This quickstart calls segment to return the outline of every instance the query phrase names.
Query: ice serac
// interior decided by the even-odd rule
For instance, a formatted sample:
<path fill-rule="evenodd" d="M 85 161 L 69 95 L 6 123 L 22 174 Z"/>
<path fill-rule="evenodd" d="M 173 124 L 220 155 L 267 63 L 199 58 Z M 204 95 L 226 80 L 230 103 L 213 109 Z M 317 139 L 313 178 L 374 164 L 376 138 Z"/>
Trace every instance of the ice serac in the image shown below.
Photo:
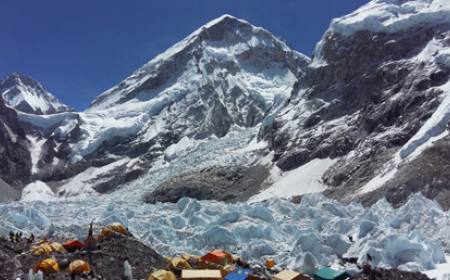
<path fill-rule="evenodd" d="M 25 113 L 38 114 L 51 114 L 73 110 L 70 107 L 64 104 L 56 97 L 44 89 L 44 87 L 38 82 L 29 77 L 15 73 L 0 81 L 0 94 L 7 105 Z"/>
<path fill-rule="evenodd" d="M 60 194 L 71 195 L 96 191 L 104 193 L 113 191 L 118 186 L 134 179 L 147 172 L 155 162 L 170 162 L 174 155 L 170 151 L 173 146 L 204 139 L 225 137 L 235 128 L 252 128 L 258 126 L 266 116 L 280 109 L 297 85 L 298 78 L 304 75 L 304 69 L 309 62 L 309 58 L 293 50 L 284 42 L 262 28 L 256 27 L 247 22 L 228 15 L 224 15 L 206 24 L 140 68 L 123 81 L 94 100 L 88 110 L 79 113 L 67 112 L 51 115 L 35 115 L 20 113 L 20 119 L 40 135 L 33 142 L 38 149 L 36 164 L 37 179 L 44 181 L 64 181 Z"/>
<path fill-rule="evenodd" d="M 399 170 L 417 162 L 412 161 L 436 140 L 446 135 L 449 117 L 450 37 L 450 8 L 448 1 L 434 0 L 420 0 L 400 1 L 374 0 L 349 15 L 335 19 L 316 47 L 312 61 L 299 81 L 299 89 L 291 96 L 289 104 L 274 118 L 266 120 L 260 131 L 260 138 L 267 140 L 274 151 L 277 164 L 282 170 L 292 170 L 317 158 L 321 159 L 330 158 L 338 160 L 321 178 L 328 186 L 326 193 L 337 198 L 351 200 L 360 195 L 365 197 L 373 195 L 373 191 L 378 190 L 377 199 L 389 193 L 388 200 L 397 203 L 404 202 L 411 192 L 421 191 L 417 184 L 411 185 L 405 182 L 415 181 L 428 188 L 426 195 L 431 198 L 443 196 L 444 207 L 450 206 L 447 192 L 443 186 L 449 182 L 443 171 L 437 178 L 429 172 L 434 168 L 425 169 L 421 172 L 411 172 L 412 168 L 403 171 L 404 175 L 393 184 L 391 180 Z M 427 160 L 426 166 L 435 164 L 430 157 L 422 157 Z M 372 203 L 376 200 L 364 199 Z M 448 166 L 448 159 L 444 166 Z"/>

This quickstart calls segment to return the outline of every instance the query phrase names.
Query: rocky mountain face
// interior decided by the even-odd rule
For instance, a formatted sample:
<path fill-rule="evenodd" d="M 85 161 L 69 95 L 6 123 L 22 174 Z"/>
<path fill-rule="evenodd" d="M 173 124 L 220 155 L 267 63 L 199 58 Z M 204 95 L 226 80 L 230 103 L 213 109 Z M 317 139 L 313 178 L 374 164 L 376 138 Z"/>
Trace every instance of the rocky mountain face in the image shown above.
<path fill-rule="evenodd" d="M 382 187 L 377 199 L 389 192 L 388 200 L 397 203 L 405 201 L 409 194 L 427 189 L 426 195 L 431 198 L 446 196 L 442 200 L 448 201 L 446 172 L 437 172 L 433 166 L 448 165 L 448 161 L 430 155 L 434 149 L 447 150 L 448 140 L 441 139 L 438 145 L 414 159 L 428 145 L 432 145 L 433 137 L 441 137 L 447 134 L 446 126 L 448 122 L 446 100 L 449 91 L 450 66 L 449 62 L 450 38 L 450 22 L 444 17 L 436 17 L 433 4 L 438 5 L 438 1 L 373 1 L 354 13 L 334 21 L 317 47 L 312 61 L 299 81 L 299 89 L 292 95 L 286 108 L 276 117 L 265 123 L 260 132 L 259 137 L 268 141 L 274 153 L 277 166 L 283 170 L 295 169 L 316 158 L 335 158 L 340 159 L 321 178 L 329 187 L 326 193 L 334 198 L 349 200 L 362 196 L 365 202 L 374 202 L 372 191 Z M 400 12 L 403 22 L 396 24 L 395 19 L 391 21 L 389 12 L 395 13 L 396 9 Z M 386 27 L 379 29 L 377 24 L 366 24 L 370 15 Z M 408 15 L 407 5 L 413 7 Z M 422 170 L 419 166 L 429 166 Z"/>
<path fill-rule="evenodd" d="M 30 181 L 31 159 L 29 149 L 29 144 L 24 131 L 19 122 L 16 111 L 6 106 L 4 101 L 0 96 L 0 179 L 0 188 L 6 196 L 10 196 L 14 191 L 13 187 L 19 187 L 29 182 Z"/>
<path fill-rule="evenodd" d="M 0 94 L 7 105 L 25 113 L 34 114 L 51 114 L 73 110 L 70 107 L 64 104 L 56 97 L 44 89 L 41 84 L 29 77 L 15 73 L 0 81 Z"/>

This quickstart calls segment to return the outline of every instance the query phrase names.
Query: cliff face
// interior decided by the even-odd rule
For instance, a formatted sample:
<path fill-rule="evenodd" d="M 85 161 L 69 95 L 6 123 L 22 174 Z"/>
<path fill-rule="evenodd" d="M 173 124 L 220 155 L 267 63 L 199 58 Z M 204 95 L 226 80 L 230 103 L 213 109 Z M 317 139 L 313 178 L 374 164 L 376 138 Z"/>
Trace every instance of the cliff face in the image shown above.
<path fill-rule="evenodd" d="M 294 93 L 283 112 L 264 124 L 258 136 L 268 141 L 275 154 L 276 165 L 283 170 L 294 169 L 316 158 L 335 158 L 340 159 L 321 177 L 328 186 L 327 194 L 339 199 L 350 200 L 360 196 L 371 197 L 370 192 L 383 186 L 387 189 L 394 189 L 418 178 L 419 174 L 410 172 L 408 178 L 391 180 L 400 168 L 404 169 L 431 142 L 433 137 L 443 137 L 447 132 L 447 97 L 449 90 L 450 67 L 448 56 L 450 45 L 450 25 L 446 23 L 430 24 L 421 22 L 406 29 L 393 32 L 387 28 L 382 32 L 370 30 L 357 30 L 350 34 L 340 32 L 332 26 L 318 45 L 312 61 L 299 81 L 299 89 Z M 431 174 L 420 174 L 421 185 L 433 188 L 436 176 Z M 436 190 L 426 192 L 429 197 L 434 198 L 446 191 L 438 186 Z M 402 195 L 402 200 L 412 192 L 420 191 L 420 188 L 409 188 Z M 434 163 L 432 157 L 422 157 L 425 165 Z M 448 182 L 443 172 L 437 180 Z M 443 139 L 438 146 L 447 145 Z"/>
<path fill-rule="evenodd" d="M 5 106 L 3 99 L 0 97 L 0 178 L 9 185 L 16 187 L 22 186 L 30 181 L 31 171 L 31 158 L 29 150 L 29 143 L 24 132 L 19 123 L 16 112 L 12 109 Z"/>

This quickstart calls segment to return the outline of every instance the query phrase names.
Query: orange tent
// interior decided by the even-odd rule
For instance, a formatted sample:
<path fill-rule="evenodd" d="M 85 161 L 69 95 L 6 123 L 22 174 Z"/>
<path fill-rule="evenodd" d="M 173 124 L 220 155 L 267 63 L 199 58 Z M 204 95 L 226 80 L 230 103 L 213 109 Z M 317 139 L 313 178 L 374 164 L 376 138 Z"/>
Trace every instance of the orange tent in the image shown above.
<path fill-rule="evenodd" d="M 128 231 L 125 226 L 119 223 L 113 223 L 107 226 L 108 227 L 103 228 L 99 236 L 98 237 L 99 240 L 101 240 L 110 236 L 115 232 L 115 233 L 119 233 L 125 235 L 129 234 L 128 233 Z"/>
<path fill-rule="evenodd" d="M 57 263 L 55 259 L 51 258 L 47 259 L 45 259 L 37 263 L 33 270 L 34 272 L 41 271 L 45 274 L 56 273 L 54 272 L 59 272 L 60 268 L 58 263 Z"/>
<path fill-rule="evenodd" d="M 201 257 L 201 260 L 204 262 L 208 262 L 218 264 L 224 266 L 228 264 L 232 264 L 233 263 L 233 259 L 231 254 L 222 250 L 214 250 L 205 255 L 206 256 Z"/>
<path fill-rule="evenodd" d="M 74 260 L 76 261 L 72 261 L 69 265 L 69 271 L 73 274 L 79 274 L 92 271 L 91 270 L 90 265 L 86 261 L 80 260 Z"/>

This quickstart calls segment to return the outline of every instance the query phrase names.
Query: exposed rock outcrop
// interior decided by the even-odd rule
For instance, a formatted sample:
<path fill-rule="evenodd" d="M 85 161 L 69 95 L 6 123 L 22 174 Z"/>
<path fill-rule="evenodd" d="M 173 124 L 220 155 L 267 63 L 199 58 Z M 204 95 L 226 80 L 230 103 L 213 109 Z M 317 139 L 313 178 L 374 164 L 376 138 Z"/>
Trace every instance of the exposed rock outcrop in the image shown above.
<path fill-rule="evenodd" d="M 20 125 L 15 111 L 4 104 L 4 100 L 0 96 L 0 178 L 5 182 L 15 188 L 21 188 L 30 181 L 31 173 L 31 158 L 29 148 L 29 143 L 23 130 Z"/>
<path fill-rule="evenodd" d="M 196 172 L 191 172 L 174 177 L 160 185 L 153 191 L 144 196 L 144 201 L 149 203 L 164 202 L 175 202 L 184 197 L 194 198 L 200 200 L 213 200 L 231 202 L 245 201 L 261 189 L 264 181 L 268 177 L 269 173 L 265 167 L 261 166 L 246 167 L 234 166 L 222 166 L 220 167 L 213 167 L 202 169 Z"/>

